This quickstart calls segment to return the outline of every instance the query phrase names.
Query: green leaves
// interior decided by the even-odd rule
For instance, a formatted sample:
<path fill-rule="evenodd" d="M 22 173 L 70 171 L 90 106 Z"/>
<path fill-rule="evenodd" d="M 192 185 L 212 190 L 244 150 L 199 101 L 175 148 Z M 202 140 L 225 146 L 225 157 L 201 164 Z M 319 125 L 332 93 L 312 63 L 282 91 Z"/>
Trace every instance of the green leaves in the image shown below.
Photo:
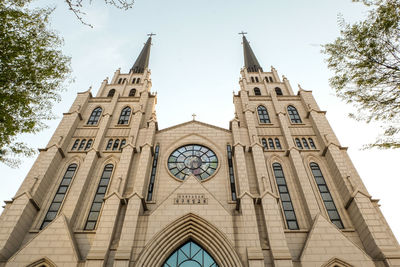
<path fill-rule="evenodd" d="M 24 144 L 15 142 L 17 135 L 21 133 L 35 133 L 45 127 L 42 121 L 54 118 L 51 109 L 54 101 L 60 100 L 59 92 L 63 89 L 63 83 L 70 73 L 70 58 L 63 55 L 60 49 L 63 40 L 53 31 L 48 28 L 48 18 L 53 10 L 49 8 L 30 10 L 24 7 L 30 1 L 0 0 L 0 162 L 16 167 L 18 160 L 12 157 L 20 154 L 29 156 L 34 152 Z"/>
<path fill-rule="evenodd" d="M 328 54 L 327 62 L 330 69 L 334 71 L 334 75 L 330 80 L 330 84 L 336 91 L 337 95 L 348 103 L 354 104 L 357 108 L 358 113 L 351 116 L 358 120 L 363 120 L 367 122 L 376 121 L 386 122 L 383 135 L 377 139 L 375 143 L 367 146 L 369 147 L 392 148 L 400 147 L 400 139 L 399 132 L 388 129 L 400 129 L 400 9 L 400 0 L 353 0 L 353 2 L 361 2 L 374 8 L 369 11 L 366 20 L 350 25 L 340 19 L 341 35 L 334 42 L 323 46 L 323 53 Z"/>

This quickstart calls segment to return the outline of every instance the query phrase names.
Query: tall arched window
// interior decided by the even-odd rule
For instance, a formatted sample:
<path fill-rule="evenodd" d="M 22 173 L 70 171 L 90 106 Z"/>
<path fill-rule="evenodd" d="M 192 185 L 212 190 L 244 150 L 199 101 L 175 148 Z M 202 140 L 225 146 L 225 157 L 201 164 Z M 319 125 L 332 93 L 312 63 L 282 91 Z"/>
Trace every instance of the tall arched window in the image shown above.
<path fill-rule="evenodd" d="M 133 78 L 132 83 L 133 85 L 135 83 L 136 79 L 137 78 Z"/>
<path fill-rule="evenodd" d="M 131 112 L 131 108 L 129 107 L 124 107 L 126 108 L 122 109 L 118 122 L 118 124 L 128 124 L 129 122 L 129 120 Z"/>
<path fill-rule="evenodd" d="M 274 143 L 272 138 L 269 138 L 268 140 L 270 150 L 271 149 L 275 149 Z"/>
<path fill-rule="evenodd" d="M 119 149 L 122 150 L 123 147 L 126 143 L 126 139 L 122 139 L 121 142 Z"/>
<path fill-rule="evenodd" d="M 137 78 L 136 82 L 137 84 L 140 83 L 140 78 Z"/>
<path fill-rule="evenodd" d="M 255 82 L 254 77 L 251 77 L 251 82 L 254 83 Z"/>
<path fill-rule="evenodd" d="M 87 123 L 87 125 L 96 125 L 98 123 L 100 116 L 102 112 L 102 108 L 98 107 L 94 109 L 91 114 Z"/>
<path fill-rule="evenodd" d="M 268 77 L 265 77 L 266 82 L 269 83 L 269 81 Z"/>
<path fill-rule="evenodd" d="M 258 84 L 259 80 L 258 77 L 255 77 L 255 80 Z"/>
<path fill-rule="evenodd" d="M 318 164 L 314 162 L 313 161 L 310 165 L 311 170 L 314 177 L 319 190 L 326 209 L 328 213 L 328 215 L 332 223 L 336 225 L 338 228 L 343 229 L 344 227 L 339 214 L 337 210 L 332 197 L 329 190 L 323 175 Z"/>
<path fill-rule="evenodd" d="M 312 149 L 316 149 L 316 147 L 314 142 L 312 138 L 308 138 L 309 143 Z"/>
<path fill-rule="evenodd" d="M 77 168 L 77 164 L 74 163 L 69 165 L 63 177 L 51 204 L 48 210 L 41 226 L 40 229 L 42 229 L 50 223 L 56 216 L 59 210 L 64 198 L 69 186 Z"/>
<path fill-rule="evenodd" d="M 163 267 L 189 267 L 193 266 L 200 267 L 218 267 L 218 265 L 214 259 L 212 258 L 210 254 L 199 245 L 193 241 L 190 240 L 181 246 L 171 254 L 168 259 L 164 262 Z"/>
<path fill-rule="evenodd" d="M 303 149 L 302 145 L 299 138 L 295 138 L 295 141 L 296 145 L 299 149 Z"/>
<path fill-rule="evenodd" d="M 257 109 L 259 118 L 259 122 L 262 123 L 270 123 L 269 115 L 268 114 L 267 109 L 263 106 L 259 105 Z"/>
<path fill-rule="evenodd" d="M 306 139 L 304 138 L 302 138 L 302 141 L 305 149 L 310 149 L 310 148 L 308 144 Z"/>
<path fill-rule="evenodd" d="M 78 148 L 78 150 L 80 150 L 84 149 L 86 143 L 86 139 L 82 139 L 82 140 Z"/>
<path fill-rule="evenodd" d="M 297 110 L 295 107 L 290 105 L 290 106 L 287 107 L 288 112 L 290 119 L 292 123 L 302 123 L 301 119 Z"/>
<path fill-rule="evenodd" d="M 261 92 L 259 88 L 257 87 L 255 87 L 254 90 L 254 94 L 257 95 L 261 95 Z"/>
<path fill-rule="evenodd" d="M 136 89 L 134 88 L 130 90 L 129 95 L 130 96 L 135 96 L 136 92 Z"/>
<path fill-rule="evenodd" d="M 113 143 L 113 139 L 109 139 L 108 144 L 107 142 L 106 150 L 110 150 L 112 147 Z"/>
<path fill-rule="evenodd" d="M 282 90 L 278 87 L 275 88 L 276 95 L 283 95 Z"/>
<path fill-rule="evenodd" d="M 112 148 L 112 150 L 117 150 L 119 146 L 120 140 L 118 139 L 116 139 Z"/>
<path fill-rule="evenodd" d="M 275 144 L 277 149 L 282 149 L 280 141 L 278 138 L 275 138 Z"/>
<path fill-rule="evenodd" d="M 100 181 L 97 188 L 96 193 L 91 206 L 90 211 L 88 215 L 87 221 L 84 229 L 87 230 L 91 230 L 95 229 L 95 228 L 99 215 L 102 205 L 104 197 L 106 193 L 113 169 L 113 165 L 111 164 L 107 164 L 104 168 Z"/>
<path fill-rule="evenodd" d="M 91 148 L 93 141 L 93 139 L 89 139 L 86 145 L 85 150 L 87 150 Z"/>
<path fill-rule="evenodd" d="M 78 146 L 80 141 L 80 139 L 76 139 L 71 149 L 71 150 L 75 150 Z"/>
<path fill-rule="evenodd" d="M 152 199 L 154 189 L 154 185 L 157 168 L 159 151 L 159 145 L 157 144 L 155 148 L 153 162 L 151 173 L 148 190 L 147 201 L 151 201 Z"/>
<path fill-rule="evenodd" d="M 269 77 L 269 80 L 272 84 L 273 80 L 272 77 Z"/>
<path fill-rule="evenodd" d="M 107 97 L 113 97 L 115 94 L 115 89 L 111 89 L 108 93 Z"/>
<path fill-rule="evenodd" d="M 262 138 L 262 144 L 264 148 L 264 149 L 268 149 L 268 145 L 266 139 L 264 138 Z"/>
<path fill-rule="evenodd" d="M 294 209 L 292 203 L 290 195 L 288 189 L 285 177 L 283 171 L 282 166 L 278 163 L 273 163 L 273 168 L 274 174 L 278 188 L 283 209 L 287 224 L 288 229 L 294 230 L 299 229 Z"/>

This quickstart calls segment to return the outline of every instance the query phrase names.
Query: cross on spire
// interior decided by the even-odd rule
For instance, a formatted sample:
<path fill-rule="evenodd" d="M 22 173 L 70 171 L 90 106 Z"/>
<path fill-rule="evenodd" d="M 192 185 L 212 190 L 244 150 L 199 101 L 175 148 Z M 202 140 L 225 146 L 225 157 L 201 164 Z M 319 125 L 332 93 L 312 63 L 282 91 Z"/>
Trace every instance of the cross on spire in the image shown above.
<path fill-rule="evenodd" d="M 243 31 L 237 34 L 241 34 L 243 36 L 248 33 Z"/>
<path fill-rule="evenodd" d="M 147 34 L 147 36 L 151 37 L 155 35 L 157 35 L 151 32 L 150 34 Z"/>
<path fill-rule="evenodd" d="M 196 116 L 198 116 L 194 113 L 192 114 L 193 120 L 194 121 Z"/>

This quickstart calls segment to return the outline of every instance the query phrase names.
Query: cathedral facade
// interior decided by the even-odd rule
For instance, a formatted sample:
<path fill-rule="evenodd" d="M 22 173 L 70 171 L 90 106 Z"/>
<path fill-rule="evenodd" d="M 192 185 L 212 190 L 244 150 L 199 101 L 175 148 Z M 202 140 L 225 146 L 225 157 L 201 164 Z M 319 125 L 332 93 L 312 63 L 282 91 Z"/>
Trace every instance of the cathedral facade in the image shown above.
<path fill-rule="evenodd" d="M 310 91 L 299 88 L 296 95 L 285 77 L 280 78 L 276 70 L 264 71 L 243 35 L 244 65 L 239 83 L 241 89 L 233 98 L 235 113 L 228 130 L 194 120 L 159 130 L 155 111 L 156 96 L 151 90 L 149 63 L 151 43 L 151 35 L 128 74 L 116 71 L 111 81 L 104 80 L 95 96 L 89 91 L 79 93 L 45 148 L 41 149 L 38 157 L 14 198 L 6 203 L 0 218 L 0 266 L 121 266 L 169 267 L 220 266 L 233 267 L 290 266 L 299 267 L 400 266 L 400 247 L 379 208 L 378 202 L 370 196 L 346 152 L 346 147 L 342 147 Z"/>

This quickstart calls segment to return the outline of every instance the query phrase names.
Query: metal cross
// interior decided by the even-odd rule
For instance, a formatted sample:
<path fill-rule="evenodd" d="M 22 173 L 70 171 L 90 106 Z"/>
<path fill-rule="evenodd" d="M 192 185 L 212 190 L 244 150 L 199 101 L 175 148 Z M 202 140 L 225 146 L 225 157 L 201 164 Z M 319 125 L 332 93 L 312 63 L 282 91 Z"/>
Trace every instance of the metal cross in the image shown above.
<path fill-rule="evenodd" d="M 151 33 L 146 35 L 151 37 L 157 34 Z"/>
<path fill-rule="evenodd" d="M 237 33 L 243 35 L 243 36 L 248 33 L 243 31 L 239 33 Z"/>
<path fill-rule="evenodd" d="M 192 114 L 193 120 L 194 122 L 196 115 L 195 113 L 194 113 Z"/>

